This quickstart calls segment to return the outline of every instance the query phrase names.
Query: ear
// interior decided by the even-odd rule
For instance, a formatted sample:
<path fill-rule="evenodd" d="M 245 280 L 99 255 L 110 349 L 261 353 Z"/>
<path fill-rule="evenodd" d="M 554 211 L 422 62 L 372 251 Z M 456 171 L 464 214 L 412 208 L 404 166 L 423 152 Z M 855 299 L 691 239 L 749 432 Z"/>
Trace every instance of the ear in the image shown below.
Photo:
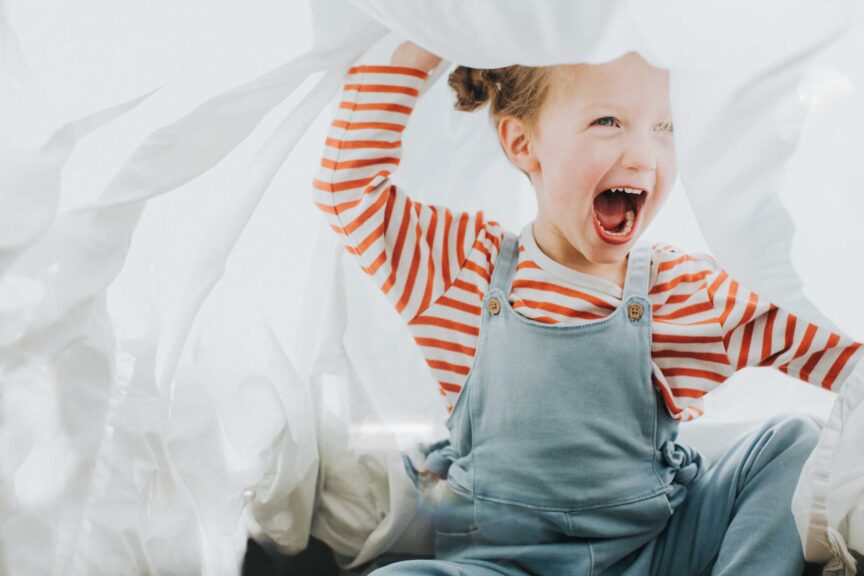
<path fill-rule="evenodd" d="M 512 164 L 527 174 L 539 171 L 540 163 L 535 154 L 535 148 L 533 140 L 533 135 L 524 121 L 512 116 L 506 116 L 499 121 L 498 128 L 498 138 L 504 152 Z"/>

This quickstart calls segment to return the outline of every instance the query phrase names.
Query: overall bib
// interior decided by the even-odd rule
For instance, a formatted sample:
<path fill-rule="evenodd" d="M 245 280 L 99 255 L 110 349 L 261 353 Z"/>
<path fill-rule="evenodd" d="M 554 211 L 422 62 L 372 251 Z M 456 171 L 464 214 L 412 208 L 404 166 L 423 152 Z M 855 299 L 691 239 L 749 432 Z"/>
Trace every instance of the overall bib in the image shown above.
<path fill-rule="evenodd" d="M 601 320 L 579 325 L 549 325 L 520 316 L 512 309 L 508 299 L 518 257 L 518 240 L 507 232 L 483 305 L 480 339 L 472 370 L 447 422 L 451 440 L 437 444 L 427 456 L 426 467 L 447 480 L 446 492 L 435 510 L 436 560 L 397 563 L 389 574 L 510 574 L 643 575 L 652 573 L 652 543 L 665 529 L 676 508 L 684 501 L 688 486 L 703 475 L 702 457 L 697 451 L 676 442 L 678 428 L 651 382 L 651 304 L 648 298 L 651 248 L 647 242 L 638 242 L 629 254 L 622 302 L 615 311 Z M 418 486 L 417 473 L 406 458 L 406 467 Z"/>

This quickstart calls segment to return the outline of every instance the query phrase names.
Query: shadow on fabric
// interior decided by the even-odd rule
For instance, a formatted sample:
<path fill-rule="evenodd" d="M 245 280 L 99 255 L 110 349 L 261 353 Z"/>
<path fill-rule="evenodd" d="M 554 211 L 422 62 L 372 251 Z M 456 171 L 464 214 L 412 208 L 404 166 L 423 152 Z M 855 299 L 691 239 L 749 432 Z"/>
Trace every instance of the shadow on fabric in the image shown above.
<path fill-rule="evenodd" d="M 314 538 L 310 538 L 309 545 L 302 553 L 292 556 L 281 554 L 277 551 L 271 550 L 249 538 L 241 576 L 364 576 L 376 569 L 391 563 L 410 558 L 397 555 L 386 555 L 353 571 L 342 571 L 335 562 L 332 552 L 326 544 Z M 808 563 L 802 576 L 835 576 L 822 573 L 822 566 Z M 856 576 L 864 576 L 864 557 L 855 554 L 860 566 Z"/>

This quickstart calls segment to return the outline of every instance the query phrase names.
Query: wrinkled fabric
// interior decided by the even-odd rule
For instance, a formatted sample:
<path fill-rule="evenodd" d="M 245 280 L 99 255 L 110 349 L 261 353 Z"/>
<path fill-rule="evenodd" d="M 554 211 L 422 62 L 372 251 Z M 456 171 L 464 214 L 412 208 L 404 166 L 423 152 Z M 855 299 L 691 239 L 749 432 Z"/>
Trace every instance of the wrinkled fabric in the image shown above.
<path fill-rule="evenodd" d="M 660 450 L 664 463 L 675 470 L 674 477 L 676 483 L 686 486 L 694 481 L 699 474 L 699 472 L 704 466 L 702 454 L 692 448 L 692 446 L 672 441 L 665 441 L 661 447 Z"/>
<path fill-rule="evenodd" d="M 443 76 L 448 63 L 489 66 L 607 60 L 636 48 L 653 64 L 670 68 L 681 183 L 709 246 L 729 273 L 766 298 L 807 320 L 864 337 L 864 316 L 848 290 L 842 317 L 821 312 L 835 301 L 812 301 L 804 287 L 821 281 L 817 260 L 796 258 L 796 241 L 818 213 L 830 235 L 826 248 L 864 245 L 861 228 L 851 218 L 864 208 L 852 178 L 796 189 L 796 154 L 839 154 L 861 143 L 839 141 L 835 150 L 809 148 L 804 124 L 833 102 L 861 96 L 855 71 L 834 66 L 831 49 L 862 53 L 861 10 L 853 2 L 749 3 L 620 2 L 610 3 L 379 0 L 313 1 L 314 50 L 205 102 L 183 117 L 147 136 L 93 201 L 61 208 L 65 193 L 60 175 L 79 143 L 149 100 L 151 92 L 66 123 L 36 146 L 18 134 L 0 133 L 0 495 L 0 572 L 11 574 L 238 574 L 247 535 L 274 540 L 284 552 L 300 552 L 312 534 L 330 544 L 344 566 L 357 566 L 385 551 L 422 551 L 430 543 L 398 451 L 442 437 L 441 405 L 426 367 L 402 326 L 324 226 L 315 244 L 315 268 L 290 272 L 290 281 L 308 285 L 297 324 L 305 331 L 292 342 L 277 336 L 282 320 L 263 304 L 279 298 L 262 270 L 259 283 L 243 282 L 235 271 L 249 254 L 236 250 L 241 234 L 254 232 L 254 219 L 268 185 L 317 116 L 332 105 L 347 67 L 407 37 L 444 56 L 405 139 L 410 154 L 398 172 L 407 189 L 441 204 L 490 211 L 511 230 L 531 211 L 482 114 L 455 114 Z M 794 507 L 807 557 L 852 570 L 846 546 L 864 550 L 864 508 L 860 448 L 864 443 L 864 368 L 859 367 L 844 387 L 796 491 Z M 167 299 L 152 298 L 170 283 L 156 273 L 159 259 L 177 250 L 152 239 L 159 226 L 181 226 L 160 203 L 225 160 L 268 115 L 317 73 L 316 85 L 291 109 L 231 187 L 231 200 L 209 216 L 206 236 Z M 0 1 L 0 77 L 5 91 L 22 61 L 10 12 Z M 837 258 L 836 282 L 861 290 L 862 268 Z M 829 218 L 814 197 L 844 209 Z M 304 190 L 289 190 L 299 203 L 311 201 Z M 428 159 L 451 155 L 435 164 L 433 180 Z"/>
<path fill-rule="evenodd" d="M 806 557 L 814 561 L 827 562 L 825 572 L 830 575 L 855 576 L 862 568 L 847 548 L 860 552 L 864 543 L 864 454 L 864 366 L 859 365 L 850 377 L 835 403 L 830 417 L 823 430 L 819 444 L 806 463 L 797 487 L 792 507 L 801 533 Z"/>

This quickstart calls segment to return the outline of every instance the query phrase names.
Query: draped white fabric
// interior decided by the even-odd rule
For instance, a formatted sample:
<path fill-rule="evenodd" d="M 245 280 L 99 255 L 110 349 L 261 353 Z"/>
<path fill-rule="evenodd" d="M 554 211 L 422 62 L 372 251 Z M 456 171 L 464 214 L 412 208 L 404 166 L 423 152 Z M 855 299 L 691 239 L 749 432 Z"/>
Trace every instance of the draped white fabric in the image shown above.
<path fill-rule="evenodd" d="M 149 106 L 171 108 L 172 83 L 69 122 L 56 122 L 43 143 L 46 119 L 26 107 L 28 19 L 0 1 L 1 112 L 17 130 L 0 135 L 0 572 L 11 574 L 238 574 L 247 533 L 272 540 L 288 553 L 302 550 L 310 533 L 330 544 L 345 565 L 356 566 L 385 551 L 428 551 L 429 532 L 397 452 L 443 436 L 443 407 L 431 376 L 397 316 L 314 213 L 309 188 L 329 116 L 348 66 L 386 61 L 400 39 L 409 38 L 446 58 L 430 80 L 405 135 L 405 157 L 396 178 L 414 197 L 462 209 L 482 209 L 513 231 L 534 214 L 532 193 L 500 153 L 483 114 L 456 113 L 445 81 L 448 66 L 602 62 L 636 49 L 653 64 L 670 69 L 680 184 L 645 238 L 712 252 L 736 280 L 798 316 L 864 340 L 864 307 L 856 305 L 863 283 L 860 181 L 864 181 L 864 62 L 864 15 L 856 2 L 743 3 L 511 1 L 317 0 L 311 3 L 315 43 L 309 51 L 233 89 L 215 88 L 178 120 L 129 126 Z M 740 432 L 777 409 L 807 412 L 827 419 L 822 441 L 805 468 L 793 505 L 807 556 L 853 573 L 846 545 L 864 552 L 864 367 L 858 367 L 838 398 L 766 370 L 744 370 L 705 403 L 710 415 L 681 431 L 712 457 Z M 116 135 L 140 131 L 135 147 L 96 191 L 76 195 L 62 177 L 88 139 L 113 130 Z M 297 1 L 285 28 L 303 29 Z M 296 165 L 304 150 L 313 162 Z"/>

